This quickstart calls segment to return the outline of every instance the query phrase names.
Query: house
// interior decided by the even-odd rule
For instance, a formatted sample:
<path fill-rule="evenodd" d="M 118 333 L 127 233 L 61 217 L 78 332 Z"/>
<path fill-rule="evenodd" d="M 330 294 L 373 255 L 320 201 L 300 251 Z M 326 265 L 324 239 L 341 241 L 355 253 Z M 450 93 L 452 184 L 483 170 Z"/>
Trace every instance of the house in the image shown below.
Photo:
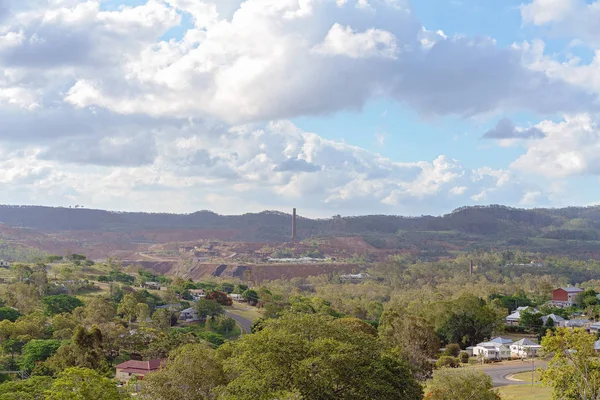
<path fill-rule="evenodd" d="M 542 349 L 542 346 L 526 338 L 524 338 L 510 345 L 510 349 L 512 357 L 517 357 L 521 358 L 526 357 L 532 357 L 537 356 L 538 352 Z"/>
<path fill-rule="evenodd" d="M 10 267 L 10 263 L 8 261 L 0 260 L 0 267 L 4 267 L 6 268 Z"/>
<path fill-rule="evenodd" d="M 127 383 L 132 376 L 137 376 L 139 379 L 143 379 L 147 374 L 157 371 L 167 361 L 160 359 L 153 359 L 155 360 L 143 361 L 129 360 L 116 366 L 116 374 L 115 379 L 123 383 Z"/>
<path fill-rule="evenodd" d="M 359 273 L 357 274 L 344 274 L 340 276 L 340 280 L 343 281 L 362 281 L 369 277 L 369 275 L 365 273 Z"/>
<path fill-rule="evenodd" d="M 235 301 L 240 302 L 244 302 L 246 301 L 241 294 L 230 294 L 230 297 Z"/>
<path fill-rule="evenodd" d="M 501 343 L 491 342 L 484 342 L 476 345 L 473 349 L 473 356 L 480 358 L 484 360 L 497 360 L 508 359 L 511 357 L 511 353 L 510 348 L 506 345 Z"/>
<path fill-rule="evenodd" d="M 593 322 L 589 327 L 590 334 L 591 333 L 596 333 L 600 332 L 600 322 Z"/>
<path fill-rule="evenodd" d="M 505 320 L 507 325 L 517 325 L 520 323 L 521 313 L 522 311 L 529 310 L 533 313 L 537 313 L 540 311 L 536 309 L 528 306 L 524 306 L 522 307 L 518 307 L 517 310 L 508 316 L 507 316 Z"/>
<path fill-rule="evenodd" d="M 600 353 L 600 340 L 594 342 L 594 349 L 596 353 Z"/>
<path fill-rule="evenodd" d="M 567 320 L 564 324 L 565 327 L 574 328 L 584 328 L 584 329 L 588 330 L 591 325 L 591 321 L 588 319 L 570 319 L 572 320 Z"/>
<path fill-rule="evenodd" d="M 193 289 L 189 290 L 190 297 L 192 297 L 194 301 L 198 301 L 200 298 L 204 298 L 205 297 L 205 293 L 203 289 Z"/>
<path fill-rule="evenodd" d="M 584 291 L 583 289 L 576 287 L 567 287 L 565 288 L 559 288 L 552 291 L 552 304 L 559 306 L 571 306 L 575 304 L 578 295 Z"/>
<path fill-rule="evenodd" d="M 508 338 L 497 337 L 495 338 L 490 340 L 489 342 L 493 343 L 497 343 L 505 345 L 509 345 L 513 343 L 513 340 Z"/>
<path fill-rule="evenodd" d="M 149 281 L 145 282 L 141 285 L 142 287 L 154 290 L 160 290 L 160 283 L 156 282 Z"/>
<path fill-rule="evenodd" d="M 564 327 L 566 322 L 566 321 L 563 317 L 553 314 L 549 314 L 551 315 L 543 316 L 541 317 L 543 325 L 546 326 L 548 319 L 552 319 L 554 322 L 554 326 L 557 327 Z"/>
<path fill-rule="evenodd" d="M 467 348 L 466 346 L 465 352 L 471 357 L 473 356 L 473 352 L 474 346 L 468 346 Z"/>
<path fill-rule="evenodd" d="M 196 310 L 192 307 L 185 309 L 180 312 L 179 319 L 188 322 L 199 321 L 200 319 L 198 315 Z"/>

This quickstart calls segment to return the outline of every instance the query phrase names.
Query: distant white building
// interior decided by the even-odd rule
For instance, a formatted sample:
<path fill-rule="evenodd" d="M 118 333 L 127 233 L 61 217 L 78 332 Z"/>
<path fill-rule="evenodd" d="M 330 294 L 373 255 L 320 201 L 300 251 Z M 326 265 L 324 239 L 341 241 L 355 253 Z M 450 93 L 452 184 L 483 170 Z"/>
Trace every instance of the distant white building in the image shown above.
<path fill-rule="evenodd" d="M 505 344 L 494 342 L 482 342 L 473 347 L 473 356 L 480 358 L 484 360 L 496 360 L 509 359 L 511 355 L 510 347 Z"/>
<path fill-rule="evenodd" d="M 357 274 L 346 274 L 340 275 L 340 280 L 345 281 L 362 281 L 369 277 L 369 275 L 365 273 L 359 273 Z"/>
<path fill-rule="evenodd" d="M 200 299 L 205 297 L 205 293 L 203 289 L 192 289 L 188 291 L 191 297 L 192 297 L 194 301 L 198 301 Z"/>
<path fill-rule="evenodd" d="M 4 267 L 6 268 L 10 267 L 10 263 L 9 262 L 4 260 L 0 260 L 0 267 Z"/>
<path fill-rule="evenodd" d="M 521 358 L 526 357 L 535 357 L 542 348 L 542 346 L 526 338 L 524 338 L 510 345 L 510 349 L 512 357 L 517 357 Z"/>
<path fill-rule="evenodd" d="M 230 294 L 230 297 L 235 301 L 240 302 L 244 302 L 246 301 L 241 294 Z"/>

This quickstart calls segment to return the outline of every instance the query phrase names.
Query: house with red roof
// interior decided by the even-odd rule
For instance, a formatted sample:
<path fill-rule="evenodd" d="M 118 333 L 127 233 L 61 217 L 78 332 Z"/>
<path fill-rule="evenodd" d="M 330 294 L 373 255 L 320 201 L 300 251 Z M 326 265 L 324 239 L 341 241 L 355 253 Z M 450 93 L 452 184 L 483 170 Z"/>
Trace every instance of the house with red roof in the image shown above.
<path fill-rule="evenodd" d="M 130 360 L 120 364 L 116 366 L 116 374 L 115 378 L 119 381 L 123 383 L 127 383 L 132 376 L 136 376 L 140 379 L 143 379 L 144 376 L 150 373 L 158 370 L 167 360 L 161 359 L 153 359 L 155 360 L 144 361 Z"/>

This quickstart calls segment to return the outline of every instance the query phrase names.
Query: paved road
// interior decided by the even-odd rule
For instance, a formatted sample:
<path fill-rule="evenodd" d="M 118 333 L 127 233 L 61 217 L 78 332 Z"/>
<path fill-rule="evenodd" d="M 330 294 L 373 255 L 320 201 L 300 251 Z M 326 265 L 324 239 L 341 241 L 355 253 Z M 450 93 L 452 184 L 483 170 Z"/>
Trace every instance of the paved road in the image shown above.
<path fill-rule="evenodd" d="M 493 386 L 496 387 L 511 385 L 518 385 L 531 384 L 530 382 L 522 381 L 516 381 L 507 379 L 508 376 L 521 372 L 531 371 L 531 363 L 522 362 L 521 363 L 503 366 L 502 365 L 496 366 L 492 365 L 483 368 L 483 371 L 492 378 Z M 547 362 L 540 362 L 536 361 L 535 368 L 546 366 Z"/>
<path fill-rule="evenodd" d="M 241 325 L 245 332 L 246 333 L 251 333 L 251 327 L 253 322 L 249 320 L 238 315 L 234 314 L 229 311 L 225 311 L 226 315 L 232 318 Z"/>

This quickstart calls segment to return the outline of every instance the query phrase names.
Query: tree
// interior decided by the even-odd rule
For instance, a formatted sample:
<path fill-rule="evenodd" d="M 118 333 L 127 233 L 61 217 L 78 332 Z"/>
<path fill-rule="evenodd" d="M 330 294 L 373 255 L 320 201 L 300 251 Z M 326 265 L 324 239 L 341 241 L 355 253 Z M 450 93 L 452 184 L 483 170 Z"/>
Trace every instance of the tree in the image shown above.
<path fill-rule="evenodd" d="M 234 319 L 229 317 L 225 317 L 220 319 L 218 328 L 219 332 L 223 333 L 226 335 L 235 328 L 236 324 L 235 320 Z"/>
<path fill-rule="evenodd" d="M 132 293 L 130 293 L 125 295 L 118 305 L 117 314 L 118 314 L 128 319 L 129 324 L 131 324 L 132 320 L 136 317 L 138 309 L 137 307 L 138 301 L 137 297 Z"/>
<path fill-rule="evenodd" d="M 429 381 L 427 386 L 429 392 L 426 396 L 427 399 L 436 400 L 452 400 L 463 399 L 492 400 L 499 400 L 500 398 L 497 392 L 493 390 L 491 378 L 481 370 L 471 369 L 465 368 L 461 369 L 449 368 L 443 368 L 433 372 L 433 378 Z"/>
<path fill-rule="evenodd" d="M 35 286 L 25 283 L 13 283 L 8 286 L 6 293 L 6 301 L 9 306 L 14 307 L 24 314 L 29 313 L 35 310 L 37 306 L 39 298 L 39 294 Z"/>
<path fill-rule="evenodd" d="M 75 308 L 84 306 L 84 303 L 82 301 L 75 297 L 64 294 L 49 296 L 43 298 L 42 301 L 43 307 L 44 305 L 45 314 L 49 316 L 62 313 L 68 313 L 72 312 Z"/>
<path fill-rule="evenodd" d="M 255 290 L 249 289 L 242 293 L 242 297 L 251 305 L 255 305 L 259 302 L 259 297 L 258 293 Z"/>
<path fill-rule="evenodd" d="M 16 353 L 20 353 L 23 346 L 23 342 L 15 338 L 10 338 L 12 339 L 5 340 L 1 342 L 0 343 L 0 348 L 2 349 L 2 353 L 11 355 L 11 359 L 14 359 L 14 354 Z"/>
<path fill-rule="evenodd" d="M 208 317 L 214 320 L 214 318 L 220 315 L 224 314 L 224 310 L 222 306 L 216 300 L 212 300 L 204 298 L 202 298 L 197 301 L 194 306 L 199 317 L 199 318 L 204 319 Z"/>
<path fill-rule="evenodd" d="M 171 327 L 171 312 L 167 309 L 156 309 L 152 315 L 152 324 L 154 328 L 160 331 L 168 331 Z"/>
<path fill-rule="evenodd" d="M 544 384 L 553 388 L 553 399 L 575 399 L 594 400 L 600 398 L 600 358 L 594 348 L 595 336 L 586 332 L 580 328 L 575 329 L 559 328 L 554 332 L 552 332 L 543 338 L 541 344 L 545 353 L 555 353 L 553 357 L 546 368 L 542 371 L 540 379 Z"/>
<path fill-rule="evenodd" d="M 410 363 L 414 368 L 420 378 L 424 378 L 428 376 L 432 369 L 432 365 L 431 360 L 439 354 L 440 342 L 436 334 L 432 325 L 422 318 L 407 313 L 403 310 L 396 310 L 392 309 L 383 313 L 379 327 L 379 335 L 383 344 L 390 349 L 397 349 Z"/>
<path fill-rule="evenodd" d="M 221 291 L 227 294 L 231 294 L 234 290 L 235 289 L 235 285 L 231 283 L 225 282 L 219 286 L 220 291 Z"/>
<path fill-rule="evenodd" d="M 317 314 L 297 314 L 289 313 L 276 320 L 265 321 L 262 330 L 251 335 L 245 335 L 235 342 L 228 342 L 217 350 L 224 359 L 224 370 L 233 378 L 222 391 L 223 398 L 244 400 L 257 399 L 287 398 L 293 393 L 296 397 L 319 400 L 330 399 L 420 399 L 423 390 L 413 377 L 408 365 L 398 357 L 386 354 L 376 337 L 349 329 L 344 324 L 333 324 L 333 317 Z"/>
<path fill-rule="evenodd" d="M 14 322 L 23 314 L 20 313 L 15 309 L 8 307 L 1 307 L 0 310 L 0 321 L 7 320 Z"/>
<path fill-rule="evenodd" d="M 61 371 L 70 367 L 79 367 L 88 368 L 102 372 L 106 372 L 111 370 L 107 362 L 104 354 L 102 333 L 98 327 L 94 326 L 89 331 L 80 325 L 76 330 L 71 340 L 71 343 L 63 344 L 57 351 L 47 362 L 54 370 Z"/>
<path fill-rule="evenodd" d="M 146 322 L 147 320 L 150 316 L 150 309 L 147 303 L 138 303 L 137 306 L 137 311 L 136 320 L 139 322 Z"/>
<path fill-rule="evenodd" d="M 576 301 L 576 305 L 580 308 L 586 309 L 589 306 L 597 305 L 600 302 L 597 296 L 599 293 L 592 289 L 588 289 L 577 296 Z"/>
<path fill-rule="evenodd" d="M 219 386 L 226 385 L 227 379 L 220 359 L 218 359 L 214 351 L 205 345 L 201 344 L 187 344 L 176 349 L 170 355 L 166 366 L 144 378 L 142 389 L 141 398 L 149 400 L 191 400 L 214 399 L 214 389 Z"/>
<path fill-rule="evenodd" d="M 454 368 L 458 368 L 460 365 L 459 359 L 455 357 L 451 356 L 446 356 L 444 355 L 439 358 L 436 362 L 436 367 L 439 368 L 447 367 Z"/>
<path fill-rule="evenodd" d="M 46 393 L 46 400 L 86 400 L 90 399 L 101 400 L 122 400 L 130 397 L 128 395 L 120 393 L 114 382 L 107 378 L 102 376 L 93 370 L 85 368 L 76 367 L 74 368 L 69 368 L 60 373 L 50 388 Z"/>
<path fill-rule="evenodd" d="M 10 381 L 0 384 L 0 400 L 40 400 L 45 399 L 44 395 L 45 391 L 49 389 L 52 383 L 52 378 L 45 376 L 33 376 L 26 380 L 18 380 Z"/>
<path fill-rule="evenodd" d="M 85 313 L 86 319 L 91 323 L 99 324 L 111 321 L 115 318 L 116 315 L 114 303 L 108 300 L 101 297 L 93 297 L 87 304 L 85 308 Z"/>
<path fill-rule="evenodd" d="M 461 349 L 459 344 L 455 343 L 452 343 L 447 345 L 444 353 L 445 355 L 453 357 L 458 357 L 458 356 L 460 353 Z"/>
<path fill-rule="evenodd" d="M 223 292 L 219 291 L 212 291 L 207 295 L 207 299 L 211 300 L 215 300 L 218 303 L 224 306 L 230 306 L 233 304 L 231 298 L 227 296 L 227 294 Z"/>
<path fill-rule="evenodd" d="M 60 347 L 62 343 L 60 340 L 51 339 L 49 340 L 34 339 L 25 344 L 22 349 L 22 354 L 23 356 L 21 364 L 23 369 L 31 371 L 35 367 L 36 363 L 44 361 L 55 354 Z"/>

